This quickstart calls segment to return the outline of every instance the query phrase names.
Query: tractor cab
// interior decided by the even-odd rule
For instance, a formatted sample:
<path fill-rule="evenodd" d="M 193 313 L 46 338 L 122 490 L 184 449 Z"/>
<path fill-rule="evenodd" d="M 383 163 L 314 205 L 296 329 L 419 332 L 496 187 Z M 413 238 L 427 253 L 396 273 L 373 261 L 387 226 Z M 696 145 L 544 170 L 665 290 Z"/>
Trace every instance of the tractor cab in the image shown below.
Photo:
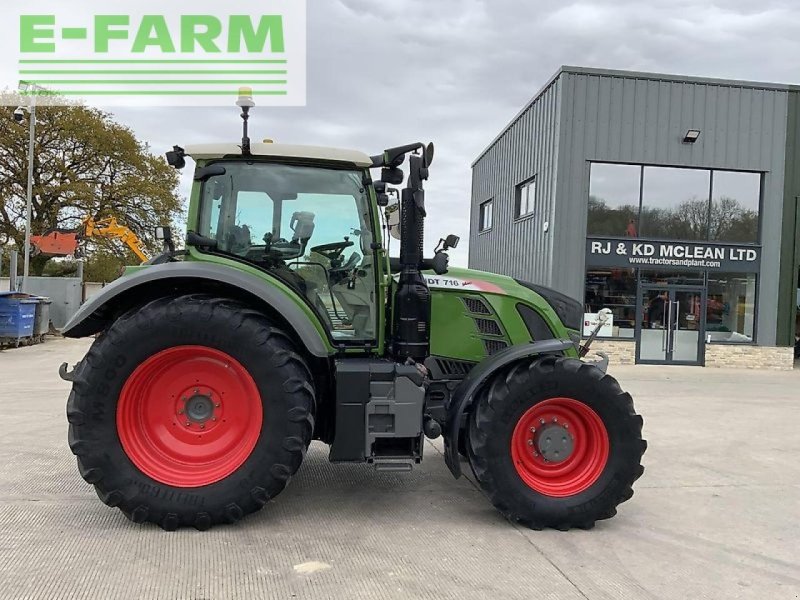
<path fill-rule="evenodd" d="M 188 147 L 184 153 L 197 161 L 194 200 L 187 241 L 198 252 L 216 255 L 249 264 L 272 275 L 298 293 L 316 313 L 336 342 L 375 342 L 378 319 L 376 291 L 381 271 L 379 235 L 369 189 L 369 157 L 356 152 L 262 143 L 250 145 L 250 155 L 242 156 L 240 147 L 225 144 Z"/>

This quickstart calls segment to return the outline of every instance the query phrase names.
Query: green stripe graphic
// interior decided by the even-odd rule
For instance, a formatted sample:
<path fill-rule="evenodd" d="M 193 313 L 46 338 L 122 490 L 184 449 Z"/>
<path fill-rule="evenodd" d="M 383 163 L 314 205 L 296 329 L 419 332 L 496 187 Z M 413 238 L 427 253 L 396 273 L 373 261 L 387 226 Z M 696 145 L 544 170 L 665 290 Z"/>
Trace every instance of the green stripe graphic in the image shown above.
<path fill-rule="evenodd" d="M 109 75 L 156 75 L 160 74 L 179 75 L 202 75 L 207 74 L 230 75 L 284 75 L 288 72 L 285 70 L 261 70 L 257 71 L 251 70 L 19 70 L 20 74 L 31 75 L 94 75 L 98 74 Z"/>
<path fill-rule="evenodd" d="M 61 79 L 57 80 L 34 80 L 30 83 L 41 84 L 79 84 L 94 85 L 98 84 L 153 85 L 201 84 L 216 85 L 226 84 L 227 85 L 245 84 L 255 85 L 259 84 L 276 85 L 287 84 L 287 80 L 211 80 L 207 79 L 177 80 L 171 79 L 167 80 L 163 79 L 159 80 L 130 80 L 114 79 L 92 80 L 74 79 L 66 80 Z"/>
<path fill-rule="evenodd" d="M 129 95 L 151 95 L 155 96 L 186 95 L 184 96 L 196 95 L 200 96 L 207 95 L 235 95 L 239 90 L 132 90 L 121 91 L 105 90 L 48 90 L 46 91 L 28 92 L 20 95 L 35 95 L 44 96 L 48 95 L 67 96 L 108 95 L 128 96 Z M 253 90 L 253 95 L 270 95 L 279 96 L 289 94 L 284 90 Z"/>
<path fill-rule="evenodd" d="M 204 60 L 196 59 L 88 59 L 82 60 L 74 59 L 20 59 L 19 64 L 286 64 L 287 60 L 247 59 Z"/>

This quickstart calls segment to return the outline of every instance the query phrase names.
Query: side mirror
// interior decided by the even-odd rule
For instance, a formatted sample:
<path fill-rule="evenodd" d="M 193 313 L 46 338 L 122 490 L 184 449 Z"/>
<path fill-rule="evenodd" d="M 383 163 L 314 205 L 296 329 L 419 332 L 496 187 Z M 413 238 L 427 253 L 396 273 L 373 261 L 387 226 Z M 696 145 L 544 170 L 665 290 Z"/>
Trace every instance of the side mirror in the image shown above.
<path fill-rule="evenodd" d="M 431 141 L 425 148 L 424 153 L 424 166 L 429 167 L 432 163 L 434 155 L 434 145 Z"/>
<path fill-rule="evenodd" d="M 177 169 L 181 169 L 185 167 L 186 163 L 185 158 L 185 153 L 184 149 L 179 146 L 174 146 L 172 151 L 166 152 L 166 158 L 169 165 Z M 15 115 L 16 118 L 16 112 Z"/>
<path fill-rule="evenodd" d="M 451 248 L 457 248 L 460 241 L 460 237 L 452 234 L 449 234 L 445 239 L 444 243 L 443 250 L 447 250 Z"/>
<path fill-rule="evenodd" d="M 159 226 L 155 228 L 155 239 L 163 242 L 164 251 L 174 252 L 174 248 L 175 249 L 170 227 L 164 226 Z"/>
<path fill-rule="evenodd" d="M 387 184 L 398 185 L 403 184 L 404 174 L 401 168 L 393 167 L 388 167 L 382 169 L 380 182 L 381 181 Z"/>
<path fill-rule="evenodd" d="M 460 240 L 460 237 L 450 234 L 444 239 L 440 239 L 439 242 L 433 252 L 437 255 L 446 251 L 451 248 L 456 248 Z"/>
<path fill-rule="evenodd" d="M 438 251 L 435 255 L 431 260 L 431 266 L 434 271 L 437 275 L 443 275 L 448 272 L 449 262 L 449 257 L 447 253 L 443 251 Z"/>
<path fill-rule="evenodd" d="M 385 212 L 385 216 L 389 233 L 393 238 L 401 240 L 400 204 L 397 202 L 386 207 Z"/>

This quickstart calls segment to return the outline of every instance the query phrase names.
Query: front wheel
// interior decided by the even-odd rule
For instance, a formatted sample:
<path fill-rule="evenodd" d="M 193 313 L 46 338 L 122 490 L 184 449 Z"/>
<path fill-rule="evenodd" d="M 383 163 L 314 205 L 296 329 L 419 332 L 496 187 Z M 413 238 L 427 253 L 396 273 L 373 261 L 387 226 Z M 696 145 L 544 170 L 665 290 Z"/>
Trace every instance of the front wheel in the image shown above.
<path fill-rule="evenodd" d="M 119 318 L 97 339 L 76 370 L 67 408 L 70 447 L 77 456 L 80 473 L 106 504 L 117 507 L 134 522 L 153 522 L 168 530 L 188 525 L 203 530 L 217 523 L 231 523 L 260 508 L 281 491 L 300 465 L 312 435 L 315 396 L 311 373 L 290 339 L 261 314 L 241 304 L 225 299 L 202 295 L 162 298 Z"/>
<path fill-rule="evenodd" d="M 551 527 L 564 530 L 574 527 L 591 528 L 596 521 L 614 516 L 618 505 L 633 496 L 632 484 L 642 475 L 641 458 L 647 446 L 641 436 L 642 418 L 634 412 L 631 396 L 621 390 L 616 380 L 593 366 L 571 358 L 547 356 L 528 362 L 522 362 L 497 375 L 483 389 L 471 414 L 468 432 L 468 457 L 475 476 L 493 504 L 508 518 L 536 529 Z"/>

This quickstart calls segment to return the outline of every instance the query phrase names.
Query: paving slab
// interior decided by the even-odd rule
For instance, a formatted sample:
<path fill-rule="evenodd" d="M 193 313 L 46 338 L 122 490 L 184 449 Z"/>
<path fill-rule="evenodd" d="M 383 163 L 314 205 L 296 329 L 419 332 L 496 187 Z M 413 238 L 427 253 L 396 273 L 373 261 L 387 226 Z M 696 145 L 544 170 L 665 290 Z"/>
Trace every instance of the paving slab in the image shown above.
<path fill-rule="evenodd" d="M 85 352 L 90 341 L 56 338 L 43 345 L 0 352 L 0 398 L 6 427 L 0 439 L 0 598 L 254 599 L 259 598 L 448 598 L 661 599 L 800 598 L 800 435 L 800 372 L 741 371 L 675 367 L 612 367 L 612 372 L 634 396 L 650 446 L 644 458 L 646 474 L 635 486 L 635 498 L 621 506 L 618 516 L 589 531 L 532 531 L 507 523 L 489 504 L 470 477 L 454 480 L 441 459 L 441 442 L 427 443 L 425 462 L 409 474 L 379 473 L 364 465 L 333 465 L 327 462 L 327 447 L 316 442 L 287 490 L 263 509 L 235 526 L 167 533 L 154 526 L 138 526 L 101 504 L 90 487 L 81 480 L 66 441 L 65 401 L 69 386 L 56 375 L 60 362 L 76 362 Z"/>

